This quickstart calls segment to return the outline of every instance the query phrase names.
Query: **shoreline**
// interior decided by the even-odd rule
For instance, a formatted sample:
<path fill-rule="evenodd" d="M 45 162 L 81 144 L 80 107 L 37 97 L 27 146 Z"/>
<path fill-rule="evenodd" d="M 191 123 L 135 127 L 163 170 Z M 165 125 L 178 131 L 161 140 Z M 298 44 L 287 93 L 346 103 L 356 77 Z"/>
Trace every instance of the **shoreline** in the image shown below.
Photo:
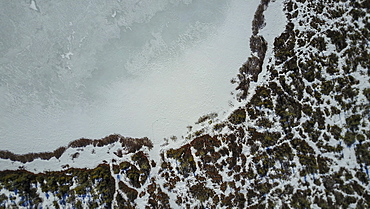
<path fill-rule="evenodd" d="M 370 33 L 365 23 L 369 24 L 370 16 L 370 5 L 365 3 L 334 1 L 330 4 L 308 0 L 297 1 L 289 0 L 280 5 L 273 0 L 261 0 L 253 19 L 253 33 L 250 43 L 251 53 L 246 62 L 239 70 L 238 81 L 237 104 L 224 120 L 215 120 L 216 114 L 203 115 L 198 120 L 199 129 L 190 131 L 189 140 L 184 142 L 173 137 L 161 146 L 146 139 L 126 139 L 134 142 L 134 149 L 122 149 L 122 135 L 113 135 L 104 140 L 81 139 L 71 143 L 59 160 L 48 161 L 36 160 L 27 164 L 9 161 L 13 166 L 24 165 L 19 171 L 4 171 L 0 178 L 2 202 L 7 206 L 18 204 L 25 207 L 33 204 L 45 207 L 65 207 L 152 208 L 299 208 L 327 208 L 370 207 L 369 153 L 370 145 L 369 115 L 370 87 L 370 65 L 368 44 L 370 37 L 360 36 L 362 32 Z M 287 21 L 283 28 L 277 28 L 273 32 L 284 30 L 269 44 L 264 36 L 275 26 L 264 17 L 266 10 L 281 8 Z M 23 170 L 36 170 L 38 163 L 58 169 L 63 166 L 62 172 L 45 171 L 40 174 L 33 174 Z M 79 165 L 88 165 L 83 172 L 75 167 Z M 143 141 L 147 140 L 143 146 L 135 146 Z M 269 13 L 272 17 L 281 13 Z"/>

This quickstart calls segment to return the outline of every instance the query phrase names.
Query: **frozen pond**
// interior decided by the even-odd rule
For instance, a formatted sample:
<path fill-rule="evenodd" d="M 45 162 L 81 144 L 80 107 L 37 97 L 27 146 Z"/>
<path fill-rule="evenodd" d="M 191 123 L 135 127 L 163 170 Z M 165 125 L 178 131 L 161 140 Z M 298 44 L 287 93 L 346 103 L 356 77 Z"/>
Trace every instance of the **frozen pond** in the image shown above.
<path fill-rule="evenodd" d="M 228 110 L 233 97 L 230 93 L 235 88 L 229 82 L 237 73 L 239 68 L 249 55 L 249 39 L 251 32 L 251 22 L 259 0 L 241 0 L 219 1 L 195 0 L 160 0 L 156 1 L 142 0 L 100 1 L 87 0 L 43 1 L 33 0 L 29 1 L 0 1 L 0 132 L 1 150 L 8 150 L 18 153 L 45 151 L 66 145 L 71 141 L 82 137 L 93 138 L 100 138 L 113 133 L 134 137 L 147 136 L 158 143 L 165 137 L 186 134 L 186 125 L 191 125 L 202 115 L 212 112 L 221 113 Z"/>

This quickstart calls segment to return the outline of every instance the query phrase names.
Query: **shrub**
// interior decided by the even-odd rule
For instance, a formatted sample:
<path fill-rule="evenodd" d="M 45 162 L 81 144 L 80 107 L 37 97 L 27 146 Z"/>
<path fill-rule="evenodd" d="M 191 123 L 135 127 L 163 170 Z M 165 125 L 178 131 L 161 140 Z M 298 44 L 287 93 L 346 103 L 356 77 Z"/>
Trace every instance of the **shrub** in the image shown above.
<path fill-rule="evenodd" d="M 258 57 L 263 58 L 265 55 L 267 48 L 267 43 L 263 37 L 261 36 L 252 35 L 250 39 L 250 47 L 252 52 L 254 52 L 258 54 Z"/>
<path fill-rule="evenodd" d="M 128 153 L 134 153 L 140 149 L 144 146 L 149 147 L 147 148 L 151 149 L 153 148 L 153 144 L 149 139 L 145 137 L 140 139 L 141 138 L 126 138 L 122 137 L 120 140 L 120 143 L 121 141 L 123 147 L 125 147 Z"/>
<path fill-rule="evenodd" d="M 51 152 L 31 153 L 18 155 L 6 150 L 7 151 L 0 151 L 0 158 L 5 159 L 9 159 L 13 161 L 18 161 L 24 163 L 31 162 L 35 159 L 39 158 L 44 160 L 48 160 L 52 158 L 53 157 L 57 157 L 55 158 L 59 159 L 66 149 L 66 147 L 61 147 L 59 148 L 52 152 Z"/>
<path fill-rule="evenodd" d="M 236 125 L 241 123 L 245 122 L 246 116 L 246 111 L 243 109 L 239 109 L 235 110 L 229 117 L 228 120 L 232 123 Z"/>
<path fill-rule="evenodd" d="M 326 35 L 330 38 L 332 43 L 336 46 L 336 50 L 339 52 L 346 48 L 348 44 L 347 44 L 345 35 L 341 32 L 337 30 L 327 30 L 326 33 Z"/>
<path fill-rule="evenodd" d="M 121 181 L 119 183 L 119 187 L 122 192 L 124 192 L 129 200 L 129 201 L 134 202 L 135 199 L 137 199 L 138 193 L 135 189 L 129 187 Z"/>
<path fill-rule="evenodd" d="M 197 184 L 190 187 L 190 191 L 193 196 L 202 202 L 206 201 L 208 199 L 213 197 L 214 193 L 214 191 L 212 189 L 208 188 L 202 183 L 197 183 Z"/>
<path fill-rule="evenodd" d="M 207 114 L 200 117 L 196 123 L 197 124 L 199 124 L 205 122 L 207 120 L 213 119 L 217 117 L 219 115 L 216 113 L 209 113 L 211 114 Z"/>
<path fill-rule="evenodd" d="M 353 115 L 347 118 L 346 119 L 346 123 L 348 128 L 349 128 L 353 131 L 358 129 L 358 127 L 360 124 L 362 117 L 361 119 L 361 115 L 356 114 L 358 115 Z"/>
<path fill-rule="evenodd" d="M 366 143 L 362 143 L 357 145 L 355 149 L 355 153 L 356 155 L 357 161 L 359 164 L 363 163 L 367 166 L 369 166 L 370 164 L 370 150 L 369 152 L 370 147 L 370 143 L 368 142 Z"/>
<path fill-rule="evenodd" d="M 84 138 L 80 138 L 80 139 L 73 141 L 69 143 L 68 147 L 74 148 L 85 147 L 88 145 L 91 145 L 93 142 L 93 140 Z"/>
<path fill-rule="evenodd" d="M 196 170 L 196 165 L 194 161 L 194 158 L 191 152 L 190 145 L 191 144 L 187 144 L 178 149 L 171 149 L 167 151 L 167 157 L 172 158 L 173 158 L 179 161 L 180 165 L 177 169 L 178 169 L 180 173 L 186 177 L 189 176 L 190 172 L 195 172 Z"/>

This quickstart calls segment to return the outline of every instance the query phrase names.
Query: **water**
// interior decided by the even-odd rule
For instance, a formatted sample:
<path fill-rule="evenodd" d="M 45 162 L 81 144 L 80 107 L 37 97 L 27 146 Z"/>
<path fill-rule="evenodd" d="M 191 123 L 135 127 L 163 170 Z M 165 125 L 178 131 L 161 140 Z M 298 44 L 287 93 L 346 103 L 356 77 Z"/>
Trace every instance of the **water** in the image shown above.
<path fill-rule="evenodd" d="M 107 1 L 77 1 L 70 0 L 61 2 L 47 1 L 36 1 L 36 8 L 26 1 L 0 1 L 0 109 L 0 133 L 1 149 L 20 153 L 44 151 L 67 145 L 71 141 L 82 137 L 99 138 L 114 133 L 135 137 L 147 136 L 158 143 L 165 137 L 186 134 L 186 125 L 193 125 L 199 116 L 212 112 L 222 112 L 228 110 L 228 101 L 233 99 L 230 93 L 234 88 L 228 81 L 237 74 L 239 68 L 249 54 L 248 43 L 251 22 L 258 1 L 245 1 L 241 0 L 227 1 L 176 0 L 147 1 L 143 0 Z"/>

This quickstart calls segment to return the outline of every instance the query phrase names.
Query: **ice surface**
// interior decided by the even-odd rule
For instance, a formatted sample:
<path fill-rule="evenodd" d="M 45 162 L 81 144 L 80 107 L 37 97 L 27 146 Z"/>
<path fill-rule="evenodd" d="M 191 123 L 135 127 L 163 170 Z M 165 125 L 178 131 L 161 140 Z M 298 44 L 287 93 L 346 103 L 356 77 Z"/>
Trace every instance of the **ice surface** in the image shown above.
<path fill-rule="evenodd" d="M 227 110 L 233 87 L 229 82 L 249 54 L 248 44 L 252 18 L 258 1 L 235 0 L 231 1 L 201 1 L 181 0 L 141 1 L 137 0 L 115 1 L 20 1 L 0 1 L 0 8 L 0 119 L 0 131 L 1 149 L 21 153 L 44 151 L 54 149 L 80 137 L 99 138 L 114 133 L 135 137 L 148 136 L 157 144 L 165 137 L 185 134 L 187 125 L 191 125 L 202 115 L 211 112 L 221 112 Z"/>

